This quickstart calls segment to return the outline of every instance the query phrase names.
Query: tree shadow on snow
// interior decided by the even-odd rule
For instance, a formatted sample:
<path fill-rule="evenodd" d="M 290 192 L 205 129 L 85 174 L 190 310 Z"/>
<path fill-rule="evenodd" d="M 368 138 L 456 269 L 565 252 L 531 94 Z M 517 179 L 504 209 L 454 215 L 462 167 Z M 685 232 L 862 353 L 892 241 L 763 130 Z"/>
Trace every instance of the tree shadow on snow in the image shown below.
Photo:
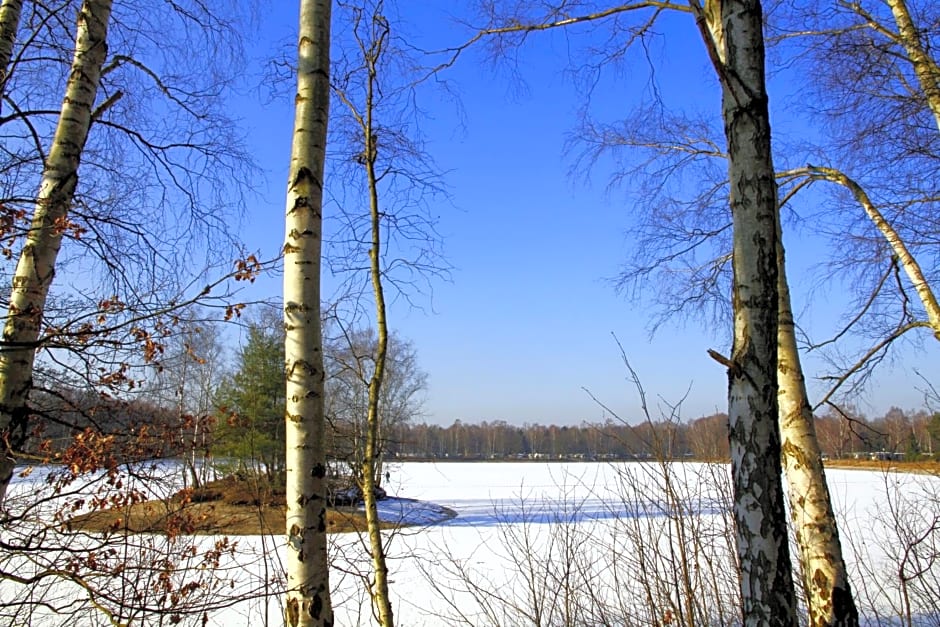
<path fill-rule="evenodd" d="M 664 503 L 634 503 L 626 502 L 614 503 L 588 498 L 574 503 L 547 499 L 503 500 L 492 501 L 472 500 L 457 500 L 449 502 L 446 508 L 454 512 L 454 516 L 437 522 L 440 526 L 459 527 L 489 527 L 510 524 L 566 524 L 637 518 L 658 518 L 677 515 L 676 511 L 671 509 Z M 698 516 L 720 515 L 725 511 L 717 500 L 707 502 L 698 500 L 694 509 L 690 507 L 683 508 L 683 514 L 693 513 Z"/>

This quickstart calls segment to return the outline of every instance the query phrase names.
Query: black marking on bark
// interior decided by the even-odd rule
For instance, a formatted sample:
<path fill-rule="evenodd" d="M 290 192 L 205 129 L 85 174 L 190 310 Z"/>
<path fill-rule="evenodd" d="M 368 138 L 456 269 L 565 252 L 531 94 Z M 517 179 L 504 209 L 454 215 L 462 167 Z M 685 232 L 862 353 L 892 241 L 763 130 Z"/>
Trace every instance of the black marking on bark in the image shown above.
<path fill-rule="evenodd" d="M 833 588 L 832 592 L 833 622 L 830 624 L 834 627 L 858 627 L 859 623 L 859 617 L 850 588 L 847 583 L 845 587 L 837 586 Z"/>
<path fill-rule="evenodd" d="M 292 313 L 305 312 L 309 310 L 309 306 L 303 303 L 291 302 L 286 304 L 284 308 L 286 313 Z"/>
<path fill-rule="evenodd" d="M 299 168 L 296 175 L 291 183 L 291 189 L 293 189 L 303 182 L 312 181 L 314 180 L 313 174 L 311 170 L 304 166 Z"/>
<path fill-rule="evenodd" d="M 812 577 L 812 582 L 817 594 L 822 600 L 829 600 L 831 582 L 830 582 L 829 578 L 821 569 L 817 568 Z"/>
<path fill-rule="evenodd" d="M 299 623 L 299 600 L 295 597 L 290 597 L 287 602 L 286 612 L 287 624 L 291 627 L 296 627 Z"/>
<path fill-rule="evenodd" d="M 805 450 L 788 440 L 782 443 L 781 450 L 782 457 L 788 459 L 790 464 L 795 468 L 809 467 L 811 465 Z"/>

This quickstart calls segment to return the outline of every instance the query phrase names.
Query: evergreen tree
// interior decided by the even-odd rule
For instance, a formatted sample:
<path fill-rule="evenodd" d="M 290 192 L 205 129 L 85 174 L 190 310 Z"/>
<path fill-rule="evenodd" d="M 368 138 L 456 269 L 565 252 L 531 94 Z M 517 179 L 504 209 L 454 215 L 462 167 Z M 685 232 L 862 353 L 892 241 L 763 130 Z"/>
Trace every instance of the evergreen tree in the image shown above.
<path fill-rule="evenodd" d="M 218 394 L 219 420 L 214 448 L 216 455 L 234 458 L 240 467 L 262 470 L 273 480 L 283 469 L 285 456 L 284 419 L 285 407 L 284 384 L 284 349 L 283 332 L 279 326 L 256 322 L 249 327 L 247 341 L 238 353 L 236 371 L 224 380 Z"/>

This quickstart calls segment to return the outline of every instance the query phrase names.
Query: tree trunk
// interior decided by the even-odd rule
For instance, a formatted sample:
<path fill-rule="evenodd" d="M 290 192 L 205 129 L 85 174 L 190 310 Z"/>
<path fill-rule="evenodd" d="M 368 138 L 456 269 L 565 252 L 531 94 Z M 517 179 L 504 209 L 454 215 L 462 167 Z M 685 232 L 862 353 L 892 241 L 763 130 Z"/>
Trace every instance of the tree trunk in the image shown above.
<path fill-rule="evenodd" d="M 782 241 L 778 239 L 778 270 L 779 310 L 777 375 L 783 467 L 787 479 L 791 518 L 802 568 L 803 584 L 811 627 L 856 627 L 860 621 L 851 590 L 815 428 L 813 412 L 808 400 L 797 345 L 785 265 L 785 254 Z M 778 234 L 780 228 L 778 211 Z"/>
<path fill-rule="evenodd" d="M 936 339 L 940 341 L 940 304 L 916 259 L 907 247 L 902 237 L 882 214 L 859 184 L 837 169 L 811 166 L 807 168 L 811 175 L 839 184 L 848 189 L 877 229 L 885 239 L 911 282 L 925 310 L 930 327 Z"/>
<path fill-rule="evenodd" d="M 9 307 L 3 330 L 4 350 L 0 351 L 0 448 L 0 504 L 2 504 L 15 465 L 14 450 L 27 434 L 27 400 L 31 385 L 37 342 L 42 326 L 43 314 L 63 234 L 69 227 L 68 213 L 78 181 L 78 168 L 92 120 L 92 112 L 98 89 L 101 69 L 107 54 L 107 30 L 112 4 L 111 0 L 84 0 L 78 16 L 74 56 L 56 129 L 43 173 L 30 228 L 14 273 Z"/>
<path fill-rule="evenodd" d="M 385 446 L 383 442 L 383 438 L 381 421 L 380 419 L 379 430 L 377 437 L 377 441 L 381 443 L 382 446 L 374 462 L 375 470 L 374 479 L 377 486 L 382 487 L 384 478 L 385 468 L 384 464 Z"/>
<path fill-rule="evenodd" d="M 320 290 L 323 180 L 330 92 L 329 71 L 331 0 L 301 0 L 299 29 L 296 107 L 286 208 L 286 240 L 284 248 L 284 304 L 286 383 L 286 501 L 287 565 L 286 624 L 290 626 L 332 626 L 334 620 L 330 594 L 327 544 L 323 342 L 320 315 Z"/>
<path fill-rule="evenodd" d="M 9 67 L 12 59 L 12 54 L 19 26 L 22 9 L 22 0 L 3 0 L 0 4 L 0 95 L 6 94 L 6 83 L 11 71 Z"/>
<path fill-rule="evenodd" d="M 933 115 L 939 131 L 940 129 L 940 68 L 925 48 L 906 4 L 905 0 L 886 0 L 898 27 L 898 42 L 904 47 L 925 96 L 928 105 Z"/>
<path fill-rule="evenodd" d="M 10 66 L 13 51 L 22 11 L 22 0 L 4 0 L 0 6 L 0 111 L 4 102 L 2 98 L 6 93 L 6 86 L 11 71 Z M 12 449 L 14 435 L 9 432 L 9 426 L 13 416 L 0 410 L 0 462 L 0 508 L 2 505 L 7 487 L 11 481 L 15 460 Z M 21 435 L 25 433 L 25 423 L 19 427 Z M 0 355 L 0 368 L 5 367 Z"/>
<path fill-rule="evenodd" d="M 707 1 L 704 13 L 693 0 L 702 33 L 722 85 L 722 110 L 729 157 L 730 200 L 733 223 L 733 287 L 734 337 L 730 361 L 722 358 L 728 367 L 730 442 L 735 514 L 744 625 L 797 625 L 780 467 L 777 389 L 777 191 L 772 160 L 769 115 L 765 81 L 761 6 L 757 0 Z"/>
<path fill-rule="evenodd" d="M 371 243 L 369 251 L 371 280 L 375 302 L 377 333 L 377 343 L 374 370 L 369 383 L 366 439 L 361 474 L 362 486 L 369 540 L 373 565 L 374 583 L 370 592 L 380 624 L 384 627 L 393 627 L 394 623 L 388 584 L 388 568 L 377 508 L 376 493 L 376 471 L 381 453 L 380 430 L 381 413 L 379 407 L 388 351 L 388 331 L 381 265 L 381 218 L 378 194 L 378 180 L 375 169 L 377 146 L 373 124 L 373 91 L 376 77 L 375 58 L 371 58 L 366 60 L 369 65 L 369 80 L 367 85 L 365 118 L 363 126 L 370 207 Z"/>

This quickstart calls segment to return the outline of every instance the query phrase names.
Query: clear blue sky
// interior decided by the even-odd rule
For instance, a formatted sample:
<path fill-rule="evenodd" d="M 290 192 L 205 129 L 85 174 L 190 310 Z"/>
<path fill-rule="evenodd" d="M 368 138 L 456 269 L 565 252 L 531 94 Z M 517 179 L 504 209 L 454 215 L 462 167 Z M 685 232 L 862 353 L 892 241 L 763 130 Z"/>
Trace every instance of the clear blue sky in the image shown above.
<path fill-rule="evenodd" d="M 424 417 L 430 422 L 498 420 L 566 424 L 600 420 L 607 416 L 582 387 L 632 422 L 640 417 L 638 395 L 627 378 L 613 334 L 619 339 L 645 387 L 654 417 L 661 398 L 672 404 L 687 394 L 681 414 L 688 419 L 725 410 L 727 381 L 722 368 L 705 354 L 710 347 L 727 354 L 729 341 L 726 330 L 713 330 L 696 320 L 666 324 L 650 338 L 652 314 L 646 301 L 634 302 L 616 293 L 611 282 L 630 252 L 633 221 L 628 190 L 606 190 L 605 163 L 589 177 L 569 175 L 572 160 L 564 151 L 566 134 L 574 129 L 581 97 L 564 71 L 568 44 L 562 35 L 535 36 L 519 55 L 518 73 L 526 82 L 526 90 L 515 88 L 506 69 L 495 68 L 473 50 L 445 75 L 459 93 L 463 114 L 441 100 L 428 101 L 430 118 L 424 125 L 428 148 L 445 177 L 452 201 L 435 206 L 448 260 L 454 267 L 451 282 L 437 282 L 423 312 L 395 305 L 389 324 L 416 345 L 421 365 L 430 376 Z M 267 171 L 267 184 L 246 218 L 244 236 L 249 246 L 273 255 L 283 243 L 283 200 L 292 121 L 291 98 L 261 104 L 254 93 L 243 100 L 245 122 L 255 154 Z M 649 55 L 656 66 L 657 84 L 667 99 L 684 98 L 692 108 L 717 112 L 720 96 L 701 46 L 687 19 L 669 19 L 660 30 L 672 36 L 670 47 L 654 46 Z M 935 383 L 940 382 L 938 347 L 929 343 L 921 351 L 907 350 L 901 363 L 886 369 L 859 406 L 874 415 L 893 405 L 917 409 L 924 404 L 911 368 L 916 366 Z M 636 99 L 650 90 L 646 64 L 604 82 L 594 99 L 611 112 L 627 115 Z M 467 36 L 435 3 L 421 3 L 418 15 L 406 15 L 411 32 L 423 33 L 425 46 L 459 43 Z M 296 15 L 295 3 L 273 3 L 261 26 L 257 55 L 292 37 Z M 789 237 L 788 251 L 797 269 L 807 267 L 821 244 L 800 233 Z M 804 322 L 832 327 L 831 313 L 843 296 L 830 292 L 831 302 L 814 303 Z M 251 291 L 271 295 L 280 292 L 279 276 L 261 280 Z M 791 270 L 798 311 L 807 306 L 799 300 L 807 285 L 799 269 Z"/>

